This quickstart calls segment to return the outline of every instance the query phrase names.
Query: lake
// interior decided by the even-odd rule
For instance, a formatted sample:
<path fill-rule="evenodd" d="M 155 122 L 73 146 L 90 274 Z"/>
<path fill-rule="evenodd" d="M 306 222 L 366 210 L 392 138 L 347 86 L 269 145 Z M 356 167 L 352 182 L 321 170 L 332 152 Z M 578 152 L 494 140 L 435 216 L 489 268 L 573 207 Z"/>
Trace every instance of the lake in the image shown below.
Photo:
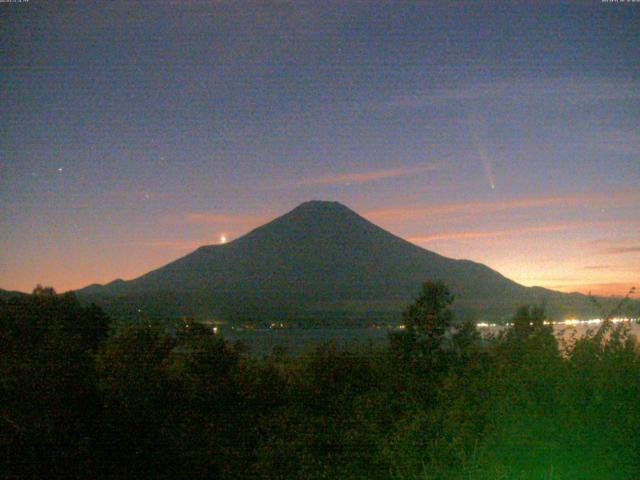
<path fill-rule="evenodd" d="M 361 348 L 383 348 L 387 343 L 389 330 L 385 328 L 359 327 L 285 328 L 242 329 L 238 328 L 223 327 L 219 330 L 225 338 L 233 342 L 241 341 L 248 345 L 251 353 L 260 356 L 270 354 L 274 347 L 282 347 L 290 354 L 296 355 L 313 349 L 316 345 L 332 341 L 338 348 L 356 347 Z M 552 324 L 558 341 L 570 344 L 574 339 L 579 338 L 589 330 L 596 330 L 601 323 L 593 321 L 570 321 Z M 493 324 L 479 324 L 478 328 L 483 337 L 497 334 L 506 327 Z M 625 321 L 624 324 L 628 326 L 633 334 L 640 337 L 640 325 L 635 321 Z"/>

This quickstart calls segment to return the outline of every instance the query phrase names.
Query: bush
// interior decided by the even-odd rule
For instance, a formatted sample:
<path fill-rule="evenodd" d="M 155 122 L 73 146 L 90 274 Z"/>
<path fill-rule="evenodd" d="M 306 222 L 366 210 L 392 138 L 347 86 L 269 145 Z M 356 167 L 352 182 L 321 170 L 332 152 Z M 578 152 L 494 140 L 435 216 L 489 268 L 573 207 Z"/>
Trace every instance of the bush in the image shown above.
<path fill-rule="evenodd" d="M 305 355 L 291 358 L 281 349 L 260 360 L 191 320 L 168 329 L 158 324 L 124 327 L 107 337 L 108 320 L 98 308 L 81 306 L 72 295 L 57 295 L 50 289 L 38 288 L 33 294 L 0 303 L 0 369 L 2 474 L 6 477 L 82 478 L 89 470 L 93 478 L 346 479 L 426 478 L 435 479 L 557 478 L 562 479 L 636 479 L 640 471 L 640 410 L 640 360 L 636 340 L 623 326 L 613 327 L 608 321 L 561 352 L 541 308 L 523 307 L 516 312 L 508 329 L 496 338 L 481 340 L 473 324 L 456 325 L 449 309 L 453 298 L 443 284 L 426 284 L 419 298 L 405 311 L 406 333 L 390 336 L 389 349 L 341 349 L 326 344 Z"/>

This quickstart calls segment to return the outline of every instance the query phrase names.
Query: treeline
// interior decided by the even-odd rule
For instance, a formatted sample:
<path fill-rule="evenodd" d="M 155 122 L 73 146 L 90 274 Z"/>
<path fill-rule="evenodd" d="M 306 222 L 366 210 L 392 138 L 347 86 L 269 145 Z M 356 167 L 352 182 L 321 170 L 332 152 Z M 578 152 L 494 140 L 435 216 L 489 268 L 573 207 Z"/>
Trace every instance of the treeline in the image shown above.
<path fill-rule="evenodd" d="M 640 475 L 640 357 L 634 337 L 622 326 L 614 328 L 608 323 L 561 351 L 541 309 L 524 307 L 514 314 L 513 326 L 494 339 L 481 339 L 472 324 L 455 325 L 450 309 L 452 298 L 444 284 L 427 283 L 416 301 L 403 313 L 407 331 L 391 336 L 387 349 L 340 350 L 323 344 L 307 355 L 291 358 L 280 348 L 260 360 L 201 325 L 185 323 L 171 332 L 159 325 L 136 325 L 111 331 L 108 319 L 99 308 L 81 306 L 72 294 L 57 295 L 50 289 L 37 288 L 32 295 L 0 301 L 0 461 L 2 478 L 301 479 L 636 479 Z"/>

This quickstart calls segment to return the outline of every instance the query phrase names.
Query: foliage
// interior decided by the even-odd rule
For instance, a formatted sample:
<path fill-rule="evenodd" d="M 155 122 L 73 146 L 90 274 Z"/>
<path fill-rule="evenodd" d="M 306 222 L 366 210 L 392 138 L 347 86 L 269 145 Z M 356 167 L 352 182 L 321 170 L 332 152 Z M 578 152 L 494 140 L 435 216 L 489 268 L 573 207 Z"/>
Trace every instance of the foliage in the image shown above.
<path fill-rule="evenodd" d="M 4 452 L 3 473 L 7 476 L 47 472 L 52 477 L 77 475 L 93 461 L 88 452 L 91 448 L 92 432 L 99 426 L 97 413 L 100 409 L 100 399 L 96 388 L 94 353 L 107 335 L 108 325 L 106 316 L 96 307 L 82 307 L 72 294 L 56 295 L 52 288 L 37 287 L 31 296 L 19 296 L 0 303 L 0 416 L 0 444 Z"/>
<path fill-rule="evenodd" d="M 403 311 L 403 321 L 407 328 L 418 336 L 426 340 L 439 341 L 443 338 L 453 319 L 453 314 L 449 308 L 453 302 L 454 298 L 444 283 L 440 282 L 432 282 L 430 281 L 423 284 L 421 292 L 414 302 Z"/>
<path fill-rule="evenodd" d="M 501 336 L 483 340 L 472 323 L 456 324 L 449 308 L 453 299 L 444 284 L 426 283 L 416 302 L 405 310 L 406 333 L 391 335 L 388 349 L 352 348 L 343 351 L 328 343 L 303 356 L 290 356 L 281 348 L 260 360 L 193 320 L 168 328 L 153 323 L 119 328 L 108 334 L 108 320 L 98 308 L 81 306 L 72 295 L 58 295 L 50 289 L 39 288 L 31 295 L 0 302 L 0 396 L 0 467 L 5 478 L 84 478 L 90 471 L 93 478 L 345 479 L 636 479 L 640 471 L 640 410 L 640 358 L 636 341 L 627 329 L 607 322 L 561 351 L 541 307 L 524 307 L 518 310 Z"/>

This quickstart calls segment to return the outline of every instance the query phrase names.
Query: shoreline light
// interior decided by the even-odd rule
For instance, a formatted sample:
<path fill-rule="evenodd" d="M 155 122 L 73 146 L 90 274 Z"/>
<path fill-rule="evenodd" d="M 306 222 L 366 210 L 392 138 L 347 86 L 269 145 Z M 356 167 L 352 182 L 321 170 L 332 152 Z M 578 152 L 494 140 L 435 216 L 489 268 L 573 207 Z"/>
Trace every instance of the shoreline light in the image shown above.
<path fill-rule="evenodd" d="M 595 318 L 591 319 L 569 319 L 561 321 L 550 321 L 546 320 L 542 323 L 545 325 L 564 325 L 569 326 L 587 324 L 598 324 L 603 322 L 603 319 L 599 318 Z M 476 328 L 493 328 L 501 326 L 511 326 L 512 322 L 508 322 L 503 325 L 499 325 L 495 323 L 480 322 L 476 324 Z M 621 317 L 615 317 L 608 320 L 613 323 L 632 322 L 637 320 L 633 318 Z"/>

